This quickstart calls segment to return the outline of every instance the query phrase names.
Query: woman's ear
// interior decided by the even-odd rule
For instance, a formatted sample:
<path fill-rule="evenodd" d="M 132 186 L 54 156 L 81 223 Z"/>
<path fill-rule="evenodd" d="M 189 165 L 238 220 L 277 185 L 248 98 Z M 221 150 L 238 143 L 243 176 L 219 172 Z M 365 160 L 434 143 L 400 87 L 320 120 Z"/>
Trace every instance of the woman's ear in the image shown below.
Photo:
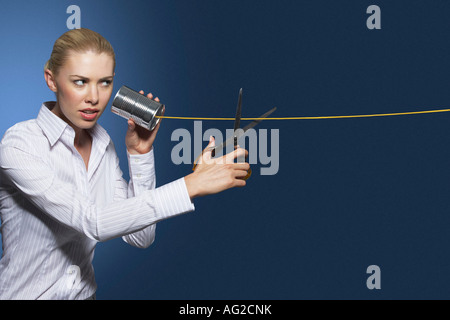
<path fill-rule="evenodd" d="M 44 74 L 45 80 L 47 84 L 50 89 L 51 90 L 56 93 L 57 92 L 57 88 L 55 78 L 51 70 L 50 69 L 46 69 L 44 72 Z"/>

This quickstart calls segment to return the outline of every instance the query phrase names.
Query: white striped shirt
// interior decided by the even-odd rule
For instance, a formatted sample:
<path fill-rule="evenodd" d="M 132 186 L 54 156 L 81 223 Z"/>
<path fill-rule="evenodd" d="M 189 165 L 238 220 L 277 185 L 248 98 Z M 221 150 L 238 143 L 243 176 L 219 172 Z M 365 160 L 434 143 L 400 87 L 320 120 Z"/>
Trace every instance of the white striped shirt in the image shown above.
<path fill-rule="evenodd" d="M 155 189 L 154 157 L 153 149 L 146 155 L 128 155 L 130 178 L 129 184 L 123 179 L 117 155 L 110 137 L 98 123 L 89 131 L 92 138 L 92 148 L 87 171 L 84 161 L 74 146 L 75 131 L 65 122 L 50 111 L 55 102 L 43 103 L 37 118 L 19 123 L 7 130 L 0 144 L 0 209 L 3 252 L 0 262 L 0 299 L 86 299 L 95 293 L 96 287 L 92 262 L 97 242 L 119 237 L 131 245 L 146 248 L 154 241 L 155 223 L 164 219 L 194 210 L 183 178 Z"/>

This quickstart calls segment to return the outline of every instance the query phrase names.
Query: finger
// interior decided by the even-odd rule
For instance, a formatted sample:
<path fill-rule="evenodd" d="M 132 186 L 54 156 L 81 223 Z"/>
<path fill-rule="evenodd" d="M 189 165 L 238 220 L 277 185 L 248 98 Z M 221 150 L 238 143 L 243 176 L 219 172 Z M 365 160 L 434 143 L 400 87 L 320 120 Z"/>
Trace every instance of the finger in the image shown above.
<path fill-rule="evenodd" d="M 140 94 L 144 94 L 144 91 L 142 90 L 139 91 Z"/>
<path fill-rule="evenodd" d="M 251 168 L 250 167 L 249 163 L 243 162 L 245 163 L 235 163 L 231 164 L 231 168 L 236 171 L 247 171 Z"/>
<path fill-rule="evenodd" d="M 234 183 L 234 187 L 244 187 L 246 185 L 246 181 L 243 179 L 235 179 Z"/>
<path fill-rule="evenodd" d="M 244 149 L 240 148 L 238 148 L 232 152 L 229 153 L 224 156 L 223 156 L 225 163 L 233 163 L 235 158 L 242 157 L 247 157 L 248 153 L 248 151 Z"/>
<path fill-rule="evenodd" d="M 154 100 L 158 102 L 160 102 L 160 100 L 157 96 Z"/>
<path fill-rule="evenodd" d="M 154 94 L 150 93 L 148 95 L 147 93 L 147 97 L 150 99 L 153 99 L 153 95 Z"/>

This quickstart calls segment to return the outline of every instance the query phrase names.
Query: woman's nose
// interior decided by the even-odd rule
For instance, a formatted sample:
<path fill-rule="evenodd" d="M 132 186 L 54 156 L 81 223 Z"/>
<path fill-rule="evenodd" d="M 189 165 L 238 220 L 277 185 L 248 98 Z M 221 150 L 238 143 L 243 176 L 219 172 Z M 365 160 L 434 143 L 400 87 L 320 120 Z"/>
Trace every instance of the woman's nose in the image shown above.
<path fill-rule="evenodd" d="M 90 86 L 89 89 L 89 91 L 86 97 L 86 102 L 90 103 L 93 105 L 97 104 L 99 99 L 98 90 L 96 86 Z"/>

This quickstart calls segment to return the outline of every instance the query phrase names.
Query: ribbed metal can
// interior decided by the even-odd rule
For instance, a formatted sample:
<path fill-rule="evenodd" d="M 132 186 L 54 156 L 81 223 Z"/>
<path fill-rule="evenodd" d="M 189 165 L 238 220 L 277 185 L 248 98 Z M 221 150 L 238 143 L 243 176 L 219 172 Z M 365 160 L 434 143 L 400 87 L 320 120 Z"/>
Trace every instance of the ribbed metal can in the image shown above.
<path fill-rule="evenodd" d="M 161 119 L 157 116 L 161 116 L 164 108 L 164 105 L 145 96 L 133 90 L 126 86 L 122 86 L 116 94 L 113 100 L 111 111 L 116 114 L 126 119 L 133 119 L 136 124 L 149 130 L 153 130 Z"/>

